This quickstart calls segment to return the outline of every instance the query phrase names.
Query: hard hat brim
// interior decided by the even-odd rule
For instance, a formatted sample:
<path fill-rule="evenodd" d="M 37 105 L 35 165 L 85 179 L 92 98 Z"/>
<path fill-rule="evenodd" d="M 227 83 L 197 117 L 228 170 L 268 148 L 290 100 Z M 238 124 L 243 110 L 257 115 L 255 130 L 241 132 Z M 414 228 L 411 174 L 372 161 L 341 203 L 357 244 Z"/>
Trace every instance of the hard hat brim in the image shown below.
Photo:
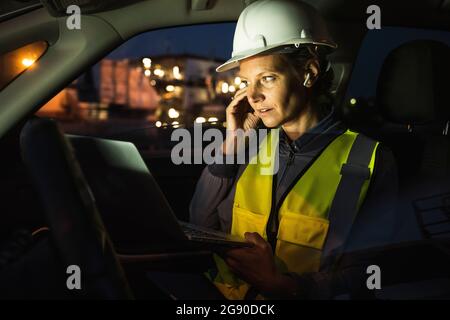
<path fill-rule="evenodd" d="M 268 54 L 278 52 L 280 48 L 289 45 L 305 45 L 309 44 L 314 45 L 320 45 L 329 47 L 332 50 L 337 48 L 337 45 L 334 43 L 322 41 L 315 41 L 304 39 L 299 40 L 298 38 L 294 40 L 285 42 L 286 43 L 271 46 L 267 46 L 262 48 L 254 49 L 250 50 L 239 55 L 237 55 L 228 60 L 224 63 L 216 68 L 216 72 L 223 72 L 239 67 L 239 62 L 243 60 L 257 55 Z M 282 52 L 282 50 L 279 51 Z"/>

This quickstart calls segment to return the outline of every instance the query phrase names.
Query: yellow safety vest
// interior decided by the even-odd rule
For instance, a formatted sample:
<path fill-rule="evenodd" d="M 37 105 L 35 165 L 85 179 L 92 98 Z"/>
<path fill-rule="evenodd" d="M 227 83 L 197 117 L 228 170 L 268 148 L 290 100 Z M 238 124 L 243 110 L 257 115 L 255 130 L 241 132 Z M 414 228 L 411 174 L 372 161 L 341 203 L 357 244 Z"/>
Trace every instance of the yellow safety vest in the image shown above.
<path fill-rule="evenodd" d="M 294 272 L 300 274 L 307 272 L 314 272 L 319 270 L 322 252 L 329 228 L 328 214 L 341 177 L 340 171 L 342 166 L 347 160 L 350 151 L 358 133 L 348 130 L 332 141 L 302 176 L 288 194 L 282 203 L 278 213 L 279 226 L 275 251 L 275 262 L 279 272 Z M 231 234 L 244 237 L 245 232 L 257 232 L 267 240 L 266 228 L 271 211 L 272 199 L 272 184 L 273 174 L 261 174 L 262 170 L 268 170 L 262 161 L 253 161 L 248 164 L 237 183 L 233 209 Z M 244 299 L 250 286 L 232 273 L 222 259 L 214 255 L 217 268 L 217 273 L 214 278 L 209 277 L 227 299 Z M 370 173 L 370 178 L 364 182 L 359 198 L 358 210 L 365 197 L 373 172 L 377 142 L 374 147 L 369 165 Z M 263 150 L 273 158 L 274 152 L 273 143 L 270 132 L 259 146 L 258 158 Z M 274 168 L 273 159 L 269 165 Z"/>

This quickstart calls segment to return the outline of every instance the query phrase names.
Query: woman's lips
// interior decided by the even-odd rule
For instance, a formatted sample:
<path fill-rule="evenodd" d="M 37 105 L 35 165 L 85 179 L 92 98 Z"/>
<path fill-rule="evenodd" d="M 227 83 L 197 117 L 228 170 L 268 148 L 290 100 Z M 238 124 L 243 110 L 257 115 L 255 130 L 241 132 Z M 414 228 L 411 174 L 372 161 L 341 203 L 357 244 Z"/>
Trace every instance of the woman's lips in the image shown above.
<path fill-rule="evenodd" d="M 273 108 L 260 108 L 262 109 L 258 109 L 258 112 L 259 116 L 267 116 L 272 110 L 273 112 Z"/>

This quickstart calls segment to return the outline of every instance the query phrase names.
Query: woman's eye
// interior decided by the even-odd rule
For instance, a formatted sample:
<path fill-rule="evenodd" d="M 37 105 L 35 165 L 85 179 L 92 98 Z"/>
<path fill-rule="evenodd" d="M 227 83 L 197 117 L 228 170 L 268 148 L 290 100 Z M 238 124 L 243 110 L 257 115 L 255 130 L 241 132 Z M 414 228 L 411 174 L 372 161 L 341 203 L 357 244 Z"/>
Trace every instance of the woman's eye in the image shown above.
<path fill-rule="evenodd" d="M 274 81 L 275 79 L 275 77 L 273 76 L 265 76 L 263 77 L 262 78 L 263 82 L 268 83 L 270 83 Z"/>

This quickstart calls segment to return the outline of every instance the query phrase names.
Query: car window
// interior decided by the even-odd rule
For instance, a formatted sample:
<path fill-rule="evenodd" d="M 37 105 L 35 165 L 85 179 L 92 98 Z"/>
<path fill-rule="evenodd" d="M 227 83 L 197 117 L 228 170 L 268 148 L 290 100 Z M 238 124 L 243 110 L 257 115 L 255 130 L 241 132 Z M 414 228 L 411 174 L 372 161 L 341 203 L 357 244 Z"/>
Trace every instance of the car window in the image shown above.
<path fill-rule="evenodd" d="M 203 122 L 207 125 L 224 128 L 225 108 L 234 92 L 242 85 L 233 71 L 218 74 L 214 69 L 231 56 L 235 23 L 213 24 L 189 26 L 165 29 L 143 33 L 131 39 L 116 49 L 92 67 L 39 110 L 38 115 L 52 117 L 60 121 L 66 133 L 87 135 L 132 141 L 143 151 L 158 154 L 170 152 L 170 130 L 181 127 L 191 128 L 193 124 Z"/>
<path fill-rule="evenodd" d="M 0 91 L 18 76 L 23 72 L 28 69 L 33 67 L 36 62 L 45 52 L 48 46 L 47 42 L 43 41 L 38 41 L 8 52 L 0 54 Z"/>
<path fill-rule="evenodd" d="M 372 103 L 375 96 L 378 77 L 380 71 L 383 63 L 388 54 L 394 49 L 404 43 L 415 40 L 426 39 L 440 41 L 450 45 L 450 33 L 442 31 L 417 29 L 412 28 L 388 27 L 384 27 L 379 30 L 369 31 L 364 39 L 354 65 L 346 96 L 346 102 L 353 98 L 361 98 Z"/>
<path fill-rule="evenodd" d="M 214 69 L 231 56 L 235 23 L 222 23 L 162 29 L 141 34 L 129 40 L 105 57 L 59 93 L 37 112 L 38 116 L 55 118 L 66 133 L 127 141 L 134 143 L 178 217 L 183 220 L 188 220 L 188 210 L 196 182 L 205 164 L 193 165 L 176 165 L 171 160 L 171 149 L 179 142 L 170 140 L 173 130 L 180 128 L 192 129 L 194 123 L 203 123 L 203 129 L 211 127 L 224 131 L 225 109 L 234 93 L 241 84 L 234 72 L 217 73 Z"/>

